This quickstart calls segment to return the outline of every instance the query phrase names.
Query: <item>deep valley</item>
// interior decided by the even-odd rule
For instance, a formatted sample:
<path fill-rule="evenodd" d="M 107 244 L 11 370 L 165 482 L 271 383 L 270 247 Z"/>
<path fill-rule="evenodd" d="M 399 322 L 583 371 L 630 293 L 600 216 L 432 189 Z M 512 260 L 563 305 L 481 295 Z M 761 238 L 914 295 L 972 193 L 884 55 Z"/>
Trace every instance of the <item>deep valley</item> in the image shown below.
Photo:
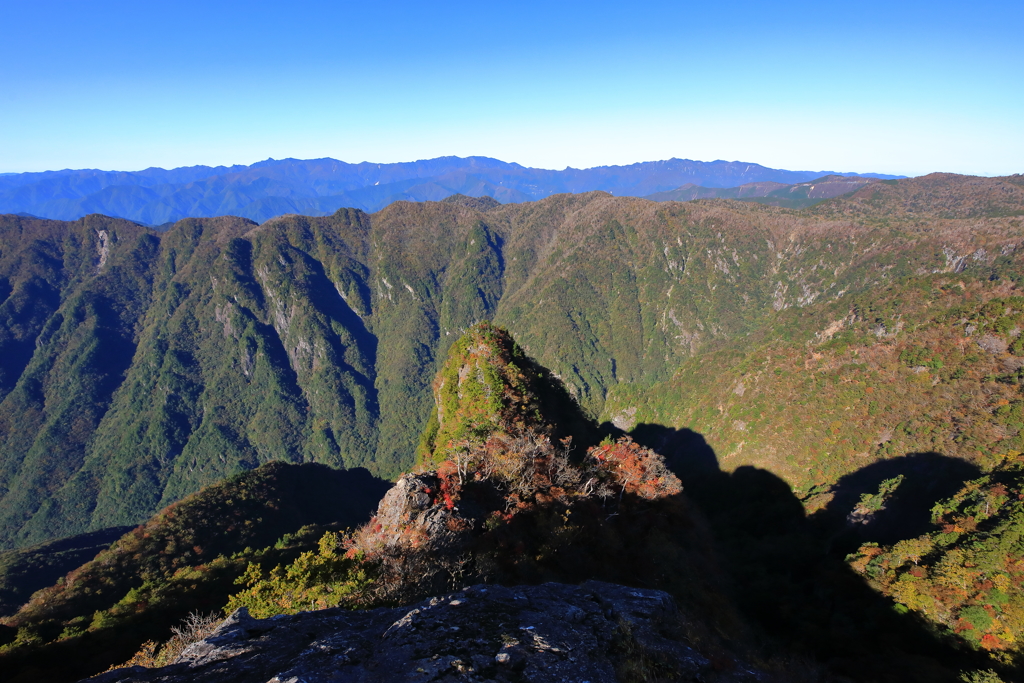
<path fill-rule="evenodd" d="M 243 605 L 257 620 L 315 608 L 391 608 L 475 584 L 517 585 L 597 580 L 668 592 L 686 618 L 686 640 L 708 662 L 705 679 L 750 666 L 772 681 L 1018 681 L 1024 658 L 1024 249 L 1024 179 L 935 174 L 912 179 L 825 179 L 722 190 L 688 186 L 649 199 L 590 192 L 506 204 L 457 194 L 440 201 L 396 201 L 373 213 L 345 207 L 325 216 L 283 215 L 258 223 L 242 217 L 185 218 L 161 230 L 95 213 L 71 222 L 0 215 L 0 640 L 0 663 L 11 681 L 76 680 L 119 664 L 169 665 L 184 647 L 170 629 L 194 612 L 225 614 Z M 610 662 L 620 680 L 680 680 L 671 662 L 628 655 Z"/>

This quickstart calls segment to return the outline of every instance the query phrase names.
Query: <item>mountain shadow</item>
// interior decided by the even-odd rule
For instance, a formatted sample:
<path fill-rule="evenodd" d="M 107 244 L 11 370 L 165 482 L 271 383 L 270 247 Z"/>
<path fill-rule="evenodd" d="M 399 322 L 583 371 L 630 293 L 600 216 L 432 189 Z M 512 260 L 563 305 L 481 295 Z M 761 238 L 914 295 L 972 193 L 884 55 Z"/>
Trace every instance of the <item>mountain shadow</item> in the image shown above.
<path fill-rule="evenodd" d="M 935 453 L 914 454 L 868 466 L 839 480 L 826 507 L 810 517 L 785 481 L 766 470 L 744 465 L 730 473 L 721 471 L 713 447 L 696 431 L 641 423 L 630 433 L 637 442 L 659 451 L 683 483 L 686 494 L 706 515 L 728 568 L 731 589 L 742 613 L 762 630 L 765 648 L 780 645 L 824 662 L 832 673 L 857 680 L 938 682 L 959 680 L 960 671 L 993 667 L 989 658 L 944 636 L 916 613 L 898 613 L 892 601 L 873 590 L 845 564 L 846 553 L 863 539 L 890 542 L 928 531 L 932 504 L 954 493 L 966 480 L 978 476 L 976 467 Z M 849 518 L 863 494 L 874 494 L 885 481 L 903 475 L 896 490 L 864 524 Z"/>
<path fill-rule="evenodd" d="M 553 440 L 559 441 L 567 437 L 572 437 L 572 447 L 573 459 L 578 461 L 587 450 L 601 441 L 603 437 L 608 435 L 612 431 L 599 425 L 584 412 L 577 400 L 573 398 L 563 382 L 532 357 L 524 356 L 521 362 L 527 370 L 536 377 L 539 412 L 551 423 Z"/>
<path fill-rule="evenodd" d="M 0 617 L 12 615 L 36 591 L 51 585 L 64 575 L 88 561 L 133 528 L 122 525 L 47 542 L 29 548 L 0 552 Z M 0 644 L 4 643 L 4 637 L 0 634 Z"/>
<path fill-rule="evenodd" d="M 914 538 L 935 529 L 931 519 L 931 509 L 939 501 L 952 497 L 966 482 L 982 475 L 980 469 L 967 462 L 932 452 L 922 453 L 911 453 L 905 456 L 876 462 L 843 477 L 831 489 L 832 499 L 828 506 L 814 515 L 820 525 L 837 533 L 833 545 L 834 554 L 845 554 L 855 551 L 860 544 L 867 541 L 890 545 L 904 539 Z M 886 481 L 899 482 L 892 493 L 884 502 L 884 507 L 865 517 L 858 515 L 857 507 L 863 497 L 877 493 Z"/>

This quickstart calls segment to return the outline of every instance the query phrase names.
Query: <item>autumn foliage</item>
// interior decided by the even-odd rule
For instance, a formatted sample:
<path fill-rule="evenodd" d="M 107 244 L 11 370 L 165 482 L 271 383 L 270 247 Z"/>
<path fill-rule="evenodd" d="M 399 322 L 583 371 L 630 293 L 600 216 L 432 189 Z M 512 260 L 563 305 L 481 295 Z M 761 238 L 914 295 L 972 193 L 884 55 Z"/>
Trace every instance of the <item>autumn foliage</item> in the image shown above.
<path fill-rule="evenodd" d="M 952 498 L 938 502 L 932 510 L 935 531 L 888 546 L 866 544 L 848 558 L 851 568 L 868 579 L 876 589 L 895 600 L 900 609 L 916 612 L 936 623 L 955 640 L 992 653 L 1001 661 L 1000 651 L 1012 655 L 1018 651 L 1024 634 L 1024 461 L 1017 455 L 989 474 L 967 482 Z"/>
<path fill-rule="evenodd" d="M 650 449 L 642 447 L 625 436 L 614 443 L 593 448 L 588 453 L 588 458 L 599 475 L 611 480 L 622 491 L 650 500 L 676 495 L 682 492 L 682 486 L 678 478 L 669 471 L 662 457 Z"/>
<path fill-rule="evenodd" d="M 268 574 L 255 567 L 245 574 L 247 589 L 233 598 L 233 605 L 245 605 L 265 615 L 277 610 L 293 611 L 318 602 L 313 585 L 304 578 L 311 566 L 335 566 L 336 575 L 323 578 L 319 585 L 335 586 L 330 604 L 395 604 L 476 581 L 509 583 L 600 578 L 627 583 L 676 581 L 707 595 L 707 573 L 693 569 L 710 561 L 710 546 L 682 496 L 682 485 L 658 454 L 626 438 L 604 443 L 577 454 L 572 437 L 556 438 L 557 425 L 547 421 L 538 387 L 542 378 L 505 331 L 485 323 L 473 328 L 455 344 L 435 383 L 436 415 L 421 444 L 422 471 L 402 477 L 381 503 L 374 519 L 340 540 L 348 564 L 335 562 L 333 552 L 301 558 L 304 567 L 279 567 Z"/>

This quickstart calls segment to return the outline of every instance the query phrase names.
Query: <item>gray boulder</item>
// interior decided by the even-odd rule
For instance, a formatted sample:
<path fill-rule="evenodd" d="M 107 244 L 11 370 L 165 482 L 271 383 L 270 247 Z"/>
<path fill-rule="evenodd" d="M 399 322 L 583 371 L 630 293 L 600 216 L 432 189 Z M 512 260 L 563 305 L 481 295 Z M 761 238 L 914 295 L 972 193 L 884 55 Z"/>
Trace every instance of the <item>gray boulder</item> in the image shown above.
<path fill-rule="evenodd" d="M 770 677 L 734 661 L 713 663 L 686 644 L 682 617 L 667 593 L 592 581 L 578 586 L 551 583 L 538 586 L 509 587 L 477 585 L 408 607 L 356 611 L 334 609 L 256 620 L 243 608 L 230 615 L 209 638 L 189 646 L 172 665 L 157 669 L 134 667 L 116 670 L 88 679 L 89 683 L 357 683 L 450 681 L 611 682 L 623 679 L 658 681 L 770 681 Z"/>

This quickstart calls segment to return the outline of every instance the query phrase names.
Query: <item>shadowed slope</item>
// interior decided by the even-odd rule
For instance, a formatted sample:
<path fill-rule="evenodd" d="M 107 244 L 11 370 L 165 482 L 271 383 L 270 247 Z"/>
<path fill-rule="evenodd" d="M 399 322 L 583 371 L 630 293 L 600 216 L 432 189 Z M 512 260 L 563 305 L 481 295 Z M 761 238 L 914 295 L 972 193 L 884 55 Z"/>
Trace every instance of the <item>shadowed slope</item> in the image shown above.
<path fill-rule="evenodd" d="M 17 681 L 67 681 L 93 673 L 130 656 L 147 638 L 166 639 L 174 626 L 193 610 L 207 611 L 220 609 L 249 560 L 275 562 L 292 558 L 314 545 L 326 526 L 346 528 L 364 522 L 388 485 L 363 470 L 337 471 L 318 464 L 290 465 L 276 461 L 207 488 L 165 509 L 53 584 L 35 594 L 15 615 L 4 619 L 3 636 L 18 629 L 0 651 L 0 666 Z"/>
<path fill-rule="evenodd" d="M 879 195 L 833 200 L 804 213 L 720 200 L 661 204 L 596 192 L 478 210 L 461 202 L 396 203 L 371 216 L 349 209 L 321 218 L 283 216 L 258 227 L 238 218 L 188 219 L 162 234 L 97 216 L 72 225 L 5 216 L 0 256 L 0 344 L 11 353 L 0 378 L 0 540 L 8 547 L 144 519 L 161 505 L 220 478 L 276 458 L 369 468 L 391 478 L 413 465 L 417 440 L 431 412 L 430 384 L 451 342 L 476 321 L 491 319 L 513 331 L 525 353 L 543 363 L 589 416 L 677 425 L 684 411 L 718 407 L 682 391 L 655 391 L 672 411 L 646 414 L 628 395 L 660 382 L 666 387 L 695 363 L 745 372 L 719 353 L 730 345 L 761 346 L 775 334 L 807 342 L 845 331 L 850 309 L 876 306 L 860 295 L 939 272 L 954 273 L 970 294 L 997 276 L 1001 288 L 1020 273 L 1019 186 L 1009 180 L 941 176 L 877 184 Z M 819 484 L 860 466 L 852 457 L 864 449 L 844 446 L 809 464 Z M 974 211 L 969 218 L 943 218 L 898 208 L 957 197 Z M 791 481 L 809 465 L 766 450 L 756 456 Z M 749 448 L 740 424 L 759 429 L 762 422 L 731 414 L 725 425 Z M 897 325 L 896 315 L 867 312 L 863 325 Z M 854 409 L 847 393 L 836 391 L 837 410 Z M 711 392 L 736 390 L 703 376 Z M 706 431 L 712 427 L 698 416 L 687 423 Z"/>

